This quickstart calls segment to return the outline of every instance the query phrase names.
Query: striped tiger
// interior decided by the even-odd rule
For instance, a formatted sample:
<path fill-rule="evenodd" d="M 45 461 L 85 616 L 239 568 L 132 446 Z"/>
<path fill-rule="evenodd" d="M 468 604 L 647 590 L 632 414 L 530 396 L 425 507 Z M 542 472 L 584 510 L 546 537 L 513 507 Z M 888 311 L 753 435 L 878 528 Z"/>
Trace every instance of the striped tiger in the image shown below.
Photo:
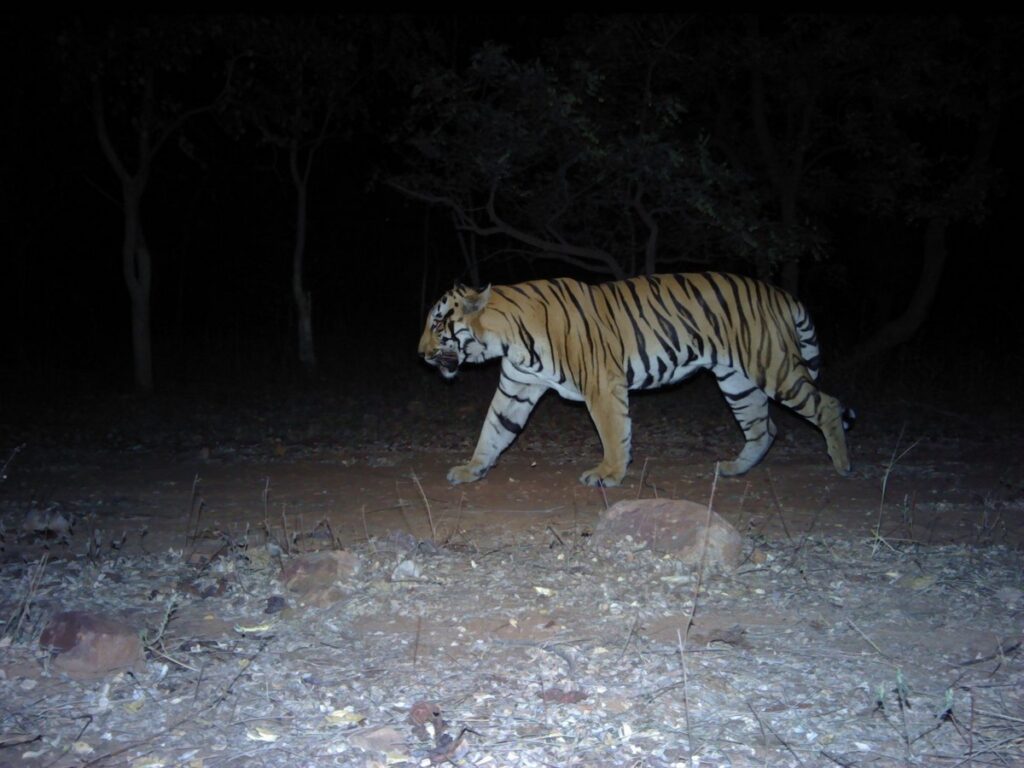
<path fill-rule="evenodd" d="M 565 278 L 489 287 L 480 291 L 461 285 L 449 291 L 430 309 L 418 353 L 447 379 L 455 376 L 460 365 L 502 357 L 500 380 L 471 460 L 450 469 L 446 478 L 452 483 L 472 482 L 483 477 L 522 430 L 540 397 L 549 390 L 586 405 L 603 445 L 603 461 L 580 476 L 581 483 L 592 486 L 614 486 L 622 482 L 632 455 L 628 391 L 677 383 L 702 368 L 714 374 L 746 440 L 736 459 L 719 463 L 721 475 L 742 475 L 760 462 L 773 443 L 777 430 L 769 412 L 769 397 L 788 407 L 822 430 L 833 465 L 842 476 L 851 472 L 845 436 L 846 416 L 838 400 L 817 388 L 820 360 L 815 328 L 805 306 L 784 291 L 755 279 L 723 273 L 657 274 L 595 285 Z"/>

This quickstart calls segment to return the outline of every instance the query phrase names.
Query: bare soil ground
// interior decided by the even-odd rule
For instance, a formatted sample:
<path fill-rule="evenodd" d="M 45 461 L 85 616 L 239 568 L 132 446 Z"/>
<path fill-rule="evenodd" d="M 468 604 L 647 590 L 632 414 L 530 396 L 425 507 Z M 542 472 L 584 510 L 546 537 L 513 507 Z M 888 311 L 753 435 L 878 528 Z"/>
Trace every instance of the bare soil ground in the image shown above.
<path fill-rule="evenodd" d="M 757 766 L 1024 765 L 1024 564 L 1024 470 L 1012 423 L 966 417 L 905 401 L 865 410 L 851 438 L 855 477 L 836 476 L 815 430 L 786 413 L 777 415 L 781 436 L 763 464 L 744 478 L 714 480 L 714 461 L 737 452 L 741 440 L 728 411 L 706 381 L 633 400 L 634 463 L 621 489 L 580 487 L 577 476 L 599 459 L 600 447 L 584 409 L 548 396 L 521 437 L 484 481 L 465 487 L 446 484 L 446 467 L 469 458 L 494 382 L 482 374 L 457 388 L 426 380 L 404 399 L 378 393 L 269 395 L 240 402 L 228 391 L 216 397 L 64 403 L 1 426 L 0 464 L 14 454 L 0 487 L 4 556 L 0 585 L 0 765 L 231 765 Z M 709 502 L 746 537 L 745 561 L 735 573 L 697 573 L 628 541 L 600 551 L 589 540 L 602 510 L 619 499 L 666 497 Z M 146 670 L 76 682 L 53 671 L 37 639 L 50 614 L 74 608 L 118 616 L 147 631 Z M 281 565 L 304 551 L 342 547 L 358 556 L 359 570 L 338 584 L 334 601 L 306 604 L 278 581 Z M 29 519 L 67 520 L 70 530 L 25 529 Z"/>

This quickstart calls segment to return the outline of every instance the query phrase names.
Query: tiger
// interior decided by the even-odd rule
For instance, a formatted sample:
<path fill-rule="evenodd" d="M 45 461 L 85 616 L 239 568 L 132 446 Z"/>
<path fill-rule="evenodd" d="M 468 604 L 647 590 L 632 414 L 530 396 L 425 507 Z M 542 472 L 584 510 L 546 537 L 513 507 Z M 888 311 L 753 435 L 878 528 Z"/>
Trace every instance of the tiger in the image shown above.
<path fill-rule="evenodd" d="M 579 477 L 584 485 L 611 487 L 622 483 L 632 456 L 629 392 L 674 384 L 703 369 L 712 373 L 746 440 L 735 459 L 718 462 L 719 475 L 742 476 L 764 459 L 778 432 L 769 412 L 770 398 L 796 412 L 822 431 L 834 469 L 843 477 L 851 473 L 845 433 L 853 414 L 815 385 L 820 373 L 820 353 L 815 328 L 806 307 L 786 292 L 763 281 L 727 273 L 705 272 L 650 275 L 593 285 L 569 278 L 547 279 L 475 289 L 460 284 L 445 293 L 429 311 L 418 348 L 419 355 L 446 379 L 455 377 L 461 365 L 501 357 L 500 378 L 473 454 L 467 463 L 451 467 L 446 476 L 452 485 L 482 479 L 523 429 L 538 400 L 549 390 L 586 405 L 603 447 L 602 461 Z"/>

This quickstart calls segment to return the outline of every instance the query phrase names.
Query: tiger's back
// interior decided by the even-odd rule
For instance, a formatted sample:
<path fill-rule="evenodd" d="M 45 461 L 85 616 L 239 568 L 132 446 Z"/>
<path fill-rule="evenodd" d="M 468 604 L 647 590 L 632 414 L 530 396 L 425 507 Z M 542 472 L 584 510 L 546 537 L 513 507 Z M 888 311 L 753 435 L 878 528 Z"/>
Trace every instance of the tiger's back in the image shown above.
<path fill-rule="evenodd" d="M 722 361 L 749 374 L 774 397 L 796 366 L 804 366 L 813 379 L 818 377 L 818 347 L 814 327 L 803 305 L 780 289 L 757 280 L 724 273 L 654 275 L 594 286 L 590 289 L 605 296 L 601 303 L 615 319 L 611 324 L 622 339 L 626 379 L 630 389 L 647 389 L 673 383 L 699 369 L 715 368 Z"/>

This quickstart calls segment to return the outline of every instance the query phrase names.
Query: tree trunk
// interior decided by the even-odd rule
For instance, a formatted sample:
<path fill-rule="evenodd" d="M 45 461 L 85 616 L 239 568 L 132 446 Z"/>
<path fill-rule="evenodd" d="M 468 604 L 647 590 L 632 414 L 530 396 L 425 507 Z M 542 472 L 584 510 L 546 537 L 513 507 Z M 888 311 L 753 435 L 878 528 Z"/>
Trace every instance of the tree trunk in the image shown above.
<path fill-rule="evenodd" d="M 422 318 L 426 316 L 428 308 L 427 301 L 427 290 L 428 276 L 430 269 L 429 229 L 430 211 L 428 208 L 424 213 L 423 248 L 423 260 L 421 277 L 420 298 L 420 311 L 416 318 Z"/>
<path fill-rule="evenodd" d="M 475 288 L 483 287 L 481 281 L 479 261 L 477 255 L 477 236 L 472 233 L 462 232 L 455 223 L 457 237 L 465 265 L 466 283 Z"/>
<path fill-rule="evenodd" d="M 130 297 L 131 308 L 134 375 L 136 387 L 145 394 L 153 390 L 152 347 L 150 308 L 152 263 L 143 233 L 141 214 L 141 201 L 145 189 L 154 152 L 150 132 L 152 120 L 153 82 L 152 72 L 147 72 L 142 106 L 139 119 L 137 169 L 134 175 L 125 167 L 112 143 L 106 126 L 102 93 L 99 78 L 93 79 L 93 117 L 97 136 L 103 152 L 121 183 L 123 208 L 122 274 Z"/>
<path fill-rule="evenodd" d="M 167 140 L 186 120 L 212 109 L 227 95 L 233 67 L 229 66 L 223 92 L 208 105 L 180 112 L 176 118 L 162 125 L 156 116 L 155 73 L 153 64 L 147 64 L 142 71 L 140 100 L 137 113 L 130 114 L 133 134 L 137 144 L 135 151 L 136 167 L 134 172 L 129 170 L 114 144 L 106 123 L 100 67 L 91 76 L 93 118 L 96 134 L 103 153 L 121 183 L 124 208 L 124 237 L 122 247 L 122 269 L 132 306 L 132 334 L 135 383 L 139 390 L 149 393 L 153 388 L 151 313 L 151 284 L 152 262 L 143 232 L 140 208 L 153 160 Z"/>
<path fill-rule="evenodd" d="M 788 235 L 795 232 L 797 220 L 797 192 L 798 182 L 792 178 L 786 177 L 784 181 L 780 181 L 778 192 L 781 198 L 780 203 L 781 216 L 784 232 Z M 784 260 L 781 265 L 780 282 L 781 287 L 791 295 L 797 298 L 799 287 L 800 266 L 798 256 Z"/>
<path fill-rule="evenodd" d="M 297 197 L 296 220 L 296 236 L 292 267 L 292 291 L 297 313 L 298 349 L 299 361 L 308 374 L 316 369 L 312 322 L 312 301 L 311 294 L 304 286 L 304 260 L 306 243 L 308 175 L 302 176 L 294 175 Z M 297 146 L 293 143 L 292 152 L 297 154 Z M 295 154 L 293 154 L 293 170 L 297 167 L 295 163 Z"/>
<path fill-rule="evenodd" d="M 909 304 L 901 316 L 885 324 L 870 338 L 855 349 L 848 363 L 856 364 L 882 353 L 910 339 L 925 321 L 942 275 L 946 258 L 946 234 L 948 223 L 945 218 L 935 217 L 926 222 L 923 265 L 921 275 Z"/>
<path fill-rule="evenodd" d="M 140 391 L 148 393 L 153 391 L 152 344 L 150 313 L 150 300 L 149 291 L 137 295 L 133 294 L 131 299 L 132 311 L 132 334 L 135 384 Z"/>
<path fill-rule="evenodd" d="M 151 287 L 151 256 L 144 239 L 140 211 L 142 186 L 137 179 L 124 180 L 122 187 L 124 206 L 124 237 L 122 249 L 122 269 L 131 304 L 132 340 L 135 384 L 140 391 L 148 393 L 153 390 L 152 343 L 150 309 Z"/>
<path fill-rule="evenodd" d="M 312 320 L 312 306 L 311 293 L 307 291 L 300 296 L 296 297 L 297 308 L 298 312 L 299 358 L 300 362 L 308 374 L 316 369 L 316 362 L 313 339 Z"/>
<path fill-rule="evenodd" d="M 788 259 L 783 262 L 781 272 L 781 287 L 792 296 L 798 297 L 800 266 L 798 259 Z"/>
<path fill-rule="evenodd" d="M 798 193 L 801 183 L 806 152 L 806 142 L 810 124 L 811 104 L 806 102 L 792 106 L 802 113 L 803 120 L 799 129 L 800 141 L 793 143 L 794 135 L 786 136 L 790 141 L 777 142 L 769 126 L 765 93 L 766 89 L 763 73 L 758 62 L 753 59 L 750 74 L 751 101 L 750 108 L 755 140 L 773 188 L 778 196 L 783 230 L 787 236 L 796 230 L 798 207 Z M 793 296 L 797 295 L 800 269 L 798 255 L 784 261 L 781 266 L 780 282 L 782 287 Z M 755 17 L 748 17 L 748 23 L 752 41 L 755 45 L 760 37 Z M 760 257 L 757 264 L 758 276 L 764 279 L 764 273 L 770 269 L 766 257 Z M 780 153 L 779 143 L 783 146 L 798 146 L 788 156 Z"/>
<path fill-rule="evenodd" d="M 633 202 L 633 206 L 641 220 L 647 228 L 648 234 L 644 251 L 644 274 L 649 276 L 655 274 L 657 270 L 658 240 L 660 230 L 656 219 L 647 209 L 643 203 L 643 188 L 641 184 L 636 191 Z"/>

